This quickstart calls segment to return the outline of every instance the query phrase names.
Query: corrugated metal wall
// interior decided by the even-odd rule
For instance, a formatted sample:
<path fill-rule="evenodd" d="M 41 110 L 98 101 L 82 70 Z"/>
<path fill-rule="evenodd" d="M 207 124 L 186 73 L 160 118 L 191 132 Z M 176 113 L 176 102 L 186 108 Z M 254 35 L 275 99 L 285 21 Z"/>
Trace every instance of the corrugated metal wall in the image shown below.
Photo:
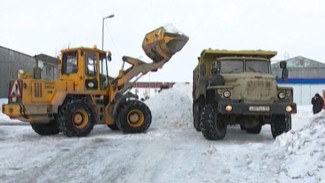
<path fill-rule="evenodd" d="M 310 68 L 309 67 L 305 68 L 288 68 L 288 69 L 289 75 L 288 73 L 289 78 L 325 78 L 325 67 L 314 68 Z M 272 73 L 279 77 L 281 77 L 282 71 L 282 69 L 280 68 L 272 68 Z"/>
<path fill-rule="evenodd" d="M 19 69 L 23 69 L 26 72 L 31 73 L 33 72 L 33 68 L 35 65 L 35 59 L 32 57 L 28 55 L 8 49 L 0 46 L 0 98 L 6 98 L 8 94 L 8 86 L 10 79 L 15 79 L 17 78 L 17 74 Z"/>

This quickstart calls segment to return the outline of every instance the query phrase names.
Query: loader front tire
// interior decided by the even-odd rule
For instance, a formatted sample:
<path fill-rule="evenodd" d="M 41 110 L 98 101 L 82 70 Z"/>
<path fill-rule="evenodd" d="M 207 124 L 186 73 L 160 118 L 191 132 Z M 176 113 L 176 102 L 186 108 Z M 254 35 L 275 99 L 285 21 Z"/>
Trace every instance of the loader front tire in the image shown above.
<path fill-rule="evenodd" d="M 68 101 L 60 108 L 57 122 L 58 124 L 59 129 L 61 130 L 63 134 L 69 137 L 78 136 L 78 137 L 87 136 L 92 130 L 95 123 L 95 119 L 96 119 L 94 110 L 93 109 L 89 104 L 86 99 L 73 99 L 75 100 L 70 100 Z"/>
<path fill-rule="evenodd" d="M 55 135 L 59 133 L 60 131 L 55 122 L 56 121 L 52 121 L 49 123 L 45 124 L 41 124 L 31 123 L 31 126 L 34 131 L 40 135 L 44 136 L 49 135 Z"/>
<path fill-rule="evenodd" d="M 119 107 L 117 115 L 117 119 L 116 123 L 119 129 L 124 133 L 142 133 L 146 131 L 149 127 L 151 123 L 152 115 L 151 117 L 151 112 L 147 106 L 143 103 L 139 101 L 135 100 L 130 100 L 128 101 L 127 101 Z"/>

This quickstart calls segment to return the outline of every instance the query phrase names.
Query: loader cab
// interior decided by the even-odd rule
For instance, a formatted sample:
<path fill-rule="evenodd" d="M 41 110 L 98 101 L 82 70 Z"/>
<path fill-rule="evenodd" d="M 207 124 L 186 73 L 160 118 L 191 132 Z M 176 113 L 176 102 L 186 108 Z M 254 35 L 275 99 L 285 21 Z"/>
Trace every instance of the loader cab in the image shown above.
<path fill-rule="evenodd" d="M 74 49 L 67 49 L 62 51 L 62 57 L 59 67 L 62 71 L 59 71 L 61 80 L 65 80 L 69 83 L 73 83 L 74 90 L 93 90 L 91 91 L 98 90 L 103 90 L 107 88 L 109 83 L 108 70 L 108 65 L 107 63 L 110 59 L 110 55 L 103 51 L 96 48 L 90 49 L 92 48 L 76 48 Z"/>

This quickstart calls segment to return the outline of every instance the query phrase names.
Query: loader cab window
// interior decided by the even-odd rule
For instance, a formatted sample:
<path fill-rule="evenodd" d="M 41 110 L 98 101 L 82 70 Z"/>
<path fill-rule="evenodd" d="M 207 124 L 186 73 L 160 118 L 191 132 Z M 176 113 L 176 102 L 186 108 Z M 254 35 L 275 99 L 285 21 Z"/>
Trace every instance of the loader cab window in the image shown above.
<path fill-rule="evenodd" d="M 108 85 L 110 81 L 108 80 L 110 79 L 108 75 L 108 66 L 107 61 L 106 54 L 100 54 L 99 56 L 100 66 L 99 64 L 100 70 L 100 85 L 101 89 L 105 89 Z"/>
<path fill-rule="evenodd" d="M 86 69 L 86 75 L 91 76 L 96 76 L 96 57 L 95 53 L 91 52 L 87 52 L 85 57 Z"/>
<path fill-rule="evenodd" d="M 62 74 L 69 74 L 76 73 L 78 72 L 77 57 L 77 52 L 75 51 L 76 52 L 72 52 L 64 53 L 62 59 Z"/>

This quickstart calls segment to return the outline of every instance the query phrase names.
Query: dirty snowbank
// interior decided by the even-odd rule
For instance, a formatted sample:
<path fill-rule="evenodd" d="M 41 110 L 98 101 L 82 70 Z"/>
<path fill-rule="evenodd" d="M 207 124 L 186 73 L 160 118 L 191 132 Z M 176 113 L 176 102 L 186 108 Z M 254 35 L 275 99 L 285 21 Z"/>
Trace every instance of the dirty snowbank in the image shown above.
<path fill-rule="evenodd" d="M 270 125 L 265 125 L 259 135 L 248 134 L 237 126 L 229 126 L 225 139 L 218 141 L 208 141 L 192 127 L 192 100 L 191 96 L 192 88 L 191 84 L 176 84 L 172 89 L 164 90 L 146 102 L 152 112 L 153 117 L 152 124 L 147 133 L 139 134 L 123 134 L 117 131 L 111 131 L 104 125 L 97 125 L 88 137 L 82 138 L 67 138 L 61 134 L 49 137 L 42 137 L 38 135 L 28 126 L 0 126 L 0 182 L 158 182 L 212 182 L 263 182 L 278 182 L 282 183 L 293 182 L 325 182 L 324 159 L 325 112 L 312 116 L 311 106 L 299 106 L 297 114 L 293 115 L 293 130 L 280 136 L 274 141 L 270 132 Z"/>
<path fill-rule="evenodd" d="M 280 165 L 280 173 L 279 178 L 283 180 L 294 180 L 308 182 L 316 182 L 320 181 L 325 182 L 325 116 L 325 112 L 322 112 L 314 116 L 313 116 L 308 125 L 301 128 L 297 130 L 293 130 L 289 132 L 278 137 L 275 141 L 273 145 L 274 150 L 272 152 L 278 157 L 282 157 L 283 161 Z"/>

